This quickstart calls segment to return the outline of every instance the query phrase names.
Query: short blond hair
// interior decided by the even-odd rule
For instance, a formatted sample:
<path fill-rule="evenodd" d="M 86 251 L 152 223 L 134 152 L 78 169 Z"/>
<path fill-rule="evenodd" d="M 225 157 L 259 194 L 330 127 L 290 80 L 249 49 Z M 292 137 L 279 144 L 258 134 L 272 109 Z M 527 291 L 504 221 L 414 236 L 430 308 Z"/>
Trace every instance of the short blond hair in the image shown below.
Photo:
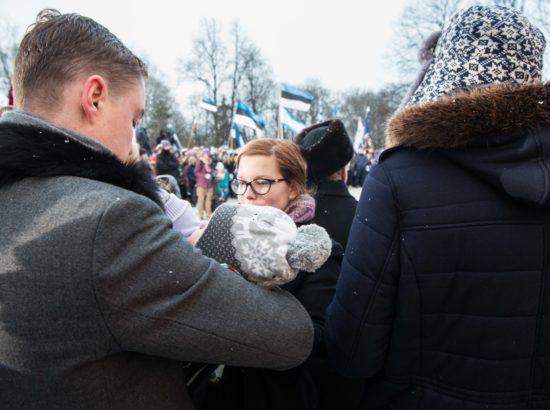
<path fill-rule="evenodd" d="M 39 105 L 56 108 L 61 102 L 59 96 L 66 84 L 83 74 L 98 74 L 104 77 L 112 92 L 122 91 L 131 83 L 141 78 L 145 79 L 148 75 L 146 65 L 127 48 L 119 39 L 106 28 L 92 19 L 76 14 L 63 14 L 53 9 L 44 9 L 38 14 L 35 22 L 26 33 L 17 52 L 14 65 L 13 88 L 16 108 L 22 108 L 33 102 Z"/>

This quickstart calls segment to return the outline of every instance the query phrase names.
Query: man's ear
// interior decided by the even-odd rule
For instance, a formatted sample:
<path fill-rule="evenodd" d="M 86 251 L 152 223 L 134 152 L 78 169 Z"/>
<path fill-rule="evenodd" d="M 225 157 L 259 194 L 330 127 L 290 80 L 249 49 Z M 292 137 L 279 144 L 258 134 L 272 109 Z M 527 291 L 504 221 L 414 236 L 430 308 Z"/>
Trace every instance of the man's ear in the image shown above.
<path fill-rule="evenodd" d="M 348 173 L 347 166 L 345 166 L 340 169 L 340 177 L 342 181 L 346 182 L 348 177 Z"/>
<path fill-rule="evenodd" d="M 94 124 L 103 107 L 107 94 L 107 85 L 105 80 L 102 76 L 96 75 L 92 75 L 85 80 L 82 90 L 81 97 L 81 106 L 85 116 L 89 123 Z"/>

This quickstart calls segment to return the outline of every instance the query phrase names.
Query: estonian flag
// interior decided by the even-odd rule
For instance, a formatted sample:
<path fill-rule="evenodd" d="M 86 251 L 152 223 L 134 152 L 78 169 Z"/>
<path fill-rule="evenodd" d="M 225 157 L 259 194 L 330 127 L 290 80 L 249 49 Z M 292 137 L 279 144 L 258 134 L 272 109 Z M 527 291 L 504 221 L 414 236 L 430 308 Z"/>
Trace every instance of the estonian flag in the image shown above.
<path fill-rule="evenodd" d="M 313 98 L 313 96 L 306 92 L 289 86 L 283 83 L 282 85 L 280 105 L 285 107 L 302 111 L 309 111 Z"/>
<path fill-rule="evenodd" d="M 290 112 L 284 107 L 280 107 L 280 120 L 281 124 L 297 134 L 305 128 L 305 124 L 301 122 L 294 118 Z"/>
<path fill-rule="evenodd" d="M 266 120 L 258 114 L 254 113 L 250 107 L 240 101 L 238 101 L 235 115 L 232 122 L 252 128 L 256 131 L 258 135 L 263 135 L 263 130 L 266 124 Z"/>
<path fill-rule="evenodd" d="M 207 97 L 203 97 L 201 102 L 199 103 L 199 107 L 200 107 L 209 111 L 213 112 L 217 112 L 217 107 L 213 100 L 212 99 Z"/>
<path fill-rule="evenodd" d="M 244 142 L 242 137 L 240 134 L 238 127 L 236 123 L 233 123 L 233 126 L 231 130 L 231 135 L 234 139 L 236 143 L 237 144 L 235 144 L 237 148 L 244 146 Z"/>
<path fill-rule="evenodd" d="M 317 122 L 324 122 L 326 119 L 323 108 L 323 104 L 322 101 L 319 105 L 319 109 L 317 117 Z"/>
<path fill-rule="evenodd" d="M 354 140 L 354 150 L 357 151 L 360 147 L 364 145 L 365 138 L 368 138 L 369 130 L 369 117 L 370 107 L 367 107 L 365 118 L 364 122 L 361 121 L 361 118 L 358 118 L 358 122 L 356 134 Z"/>

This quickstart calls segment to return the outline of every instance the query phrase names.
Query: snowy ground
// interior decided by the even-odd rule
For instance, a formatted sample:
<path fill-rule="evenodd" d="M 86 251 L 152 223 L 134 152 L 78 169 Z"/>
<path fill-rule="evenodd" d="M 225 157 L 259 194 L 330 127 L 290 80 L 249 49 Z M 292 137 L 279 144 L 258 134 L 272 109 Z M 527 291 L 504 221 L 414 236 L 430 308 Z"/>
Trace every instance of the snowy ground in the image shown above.
<path fill-rule="evenodd" d="M 361 193 L 362 188 L 358 187 L 357 188 L 353 187 L 349 187 L 349 190 L 351 194 L 352 195 L 358 200 L 359 200 Z"/>

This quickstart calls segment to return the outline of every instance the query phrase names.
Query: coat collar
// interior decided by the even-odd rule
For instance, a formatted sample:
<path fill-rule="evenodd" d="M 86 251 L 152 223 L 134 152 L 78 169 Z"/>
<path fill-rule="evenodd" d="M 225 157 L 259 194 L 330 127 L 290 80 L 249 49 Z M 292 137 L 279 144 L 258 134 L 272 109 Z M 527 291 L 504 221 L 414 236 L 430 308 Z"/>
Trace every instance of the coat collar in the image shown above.
<path fill-rule="evenodd" d="M 424 103 L 414 104 L 399 111 L 390 119 L 387 130 L 388 142 L 392 145 L 398 144 L 419 149 L 452 149 L 483 142 L 488 138 L 495 135 L 508 134 L 530 127 L 535 127 L 550 123 L 550 84 L 537 83 L 520 86 L 510 84 L 479 88 L 466 92 Z"/>
<path fill-rule="evenodd" d="M 28 177 L 38 177 L 72 176 L 96 180 L 118 186 L 149 198 L 162 207 L 162 202 L 159 197 L 157 186 L 148 168 L 138 163 L 124 164 L 104 146 L 87 137 L 57 126 L 31 114 L 20 112 L 8 112 L 1 117 L 0 125 L 0 188 Z"/>
<path fill-rule="evenodd" d="M 352 197 L 347 187 L 345 182 L 341 180 L 333 181 L 329 181 L 323 180 L 318 183 L 317 187 L 316 194 L 320 195 L 331 196 Z"/>

